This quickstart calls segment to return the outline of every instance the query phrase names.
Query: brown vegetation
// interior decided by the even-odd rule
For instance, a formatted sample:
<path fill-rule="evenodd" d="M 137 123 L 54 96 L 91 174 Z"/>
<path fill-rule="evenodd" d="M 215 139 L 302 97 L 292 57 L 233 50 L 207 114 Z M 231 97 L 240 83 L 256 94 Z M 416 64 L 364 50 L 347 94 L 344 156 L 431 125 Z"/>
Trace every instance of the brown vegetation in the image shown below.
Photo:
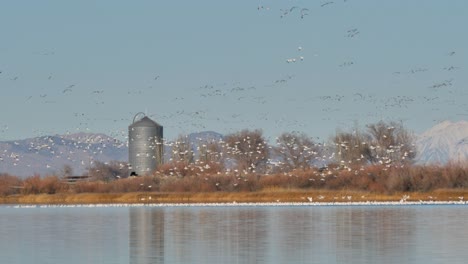
<path fill-rule="evenodd" d="M 0 196 L 48 194 L 114 193 L 129 193 L 133 192 L 158 193 L 249 193 L 276 190 L 301 191 L 351 191 L 390 195 L 405 192 L 415 192 L 426 193 L 441 189 L 466 189 L 468 185 L 468 172 L 466 168 L 453 164 L 445 166 L 419 166 L 387 167 L 383 165 L 344 167 L 339 165 L 318 169 L 317 168 L 294 170 L 290 172 L 267 175 L 252 173 L 248 174 L 216 172 L 216 163 L 206 164 L 208 169 L 203 171 L 197 170 L 200 166 L 194 166 L 189 164 L 177 163 L 179 170 L 187 173 L 174 174 L 173 165 L 165 167 L 153 176 L 134 177 L 109 181 L 96 180 L 84 181 L 73 184 L 68 184 L 55 176 L 49 176 L 42 178 L 36 175 L 22 180 L 14 176 L 0 175 Z M 167 172 L 173 172 L 172 176 Z"/>

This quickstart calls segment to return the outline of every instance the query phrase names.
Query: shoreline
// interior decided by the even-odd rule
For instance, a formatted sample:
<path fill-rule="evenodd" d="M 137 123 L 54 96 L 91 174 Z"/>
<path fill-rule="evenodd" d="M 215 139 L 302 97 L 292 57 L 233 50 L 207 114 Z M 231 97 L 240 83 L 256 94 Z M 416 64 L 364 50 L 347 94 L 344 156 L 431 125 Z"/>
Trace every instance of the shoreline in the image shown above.
<path fill-rule="evenodd" d="M 46 206 L 59 205 L 113 205 L 126 204 L 151 205 L 155 206 L 162 205 L 235 205 L 289 205 L 342 205 L 397 204 L 468 204 L 468 189 L 446 189 L 423 193 L 414 193 L 408 192 L 404 193 L 384 194 L 359 191 L 341 190 L 288 190 L 280 189 L 255 192 L 219 192 L 197 193 L 170 193 L 148 192 L 116 193 L 68 193 L 25 195 L 16 195 L 0 197 L 0 205 L 28 205 L 33 206 L 42 205 Z"/>
<path fill-rule="evenodd" d="M 119 203 L 115 204 L 114 203 L 108 204 L 28 204 L 6 205 L 0 205 L 8 208 L 82 208 L 102 208 L 109 207 L 113 208 L 124 207 L 314 207 L 337 206 L 409 206 L 448 205 L 468 205 L 468 201 L 430 201 L 408 202 L 375 202 L 369 201 L 367 202 L 326 202 L 282 203 L 281 202 L 277 203 L 274 202 L 270 203 L 131 203 L 123 204 Z"/>

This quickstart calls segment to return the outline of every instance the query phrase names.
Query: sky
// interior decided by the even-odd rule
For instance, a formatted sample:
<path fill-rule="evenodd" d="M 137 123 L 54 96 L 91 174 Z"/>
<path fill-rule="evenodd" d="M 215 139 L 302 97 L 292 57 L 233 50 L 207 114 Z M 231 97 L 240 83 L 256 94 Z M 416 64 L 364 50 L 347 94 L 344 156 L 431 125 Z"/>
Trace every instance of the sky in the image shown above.
<path fill-rule="evenodd" d="M 81 132 L 102 133 L 124 139 L 135 115 L 141 111 L 162 125 L 167 139 L 194 132 L 211 131 L 227 134 L 246 129 L 261 129 L 269 140 L 285 132 L 303 132 L 319 141 L 325 140 L 339 130 L 346 131 L 380 121 L 397 121 L 418 135 L 443 120 L 468 120 L 468 33 L 468 0 L 403 0 L 267 1 L 242 0 L 236 1 L 156 1 L 86 0 L 74 1 L 34 0 L 2 1 L 0 12 L 1 35 L 0 42 L 0 141 L 21 139 L 39 136 Z"/>

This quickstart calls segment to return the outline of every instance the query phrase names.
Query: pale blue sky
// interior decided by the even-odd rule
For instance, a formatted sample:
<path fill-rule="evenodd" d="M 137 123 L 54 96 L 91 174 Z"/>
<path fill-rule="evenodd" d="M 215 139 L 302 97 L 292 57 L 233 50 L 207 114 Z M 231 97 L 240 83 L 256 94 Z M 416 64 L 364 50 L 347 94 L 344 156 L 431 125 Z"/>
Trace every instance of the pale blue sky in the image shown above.
<path fill-rule="evenodd" d="M 381 120 L 402 120 L 407 127 L 419 134 L 442 120 L 468 120 L 468 52 L 468 0 L 400 0 L 384 1 L 366 0 L 338 0 L 321 8 L 326 1 L 140 1 L 62 1 L 18 1 L 2 1 L 0 12 L 1 35 L 0 40 L 0 141 L 44 135 L 83 131 L 125 136 L 134 115 L 142 110 L 165 127 L 165 136 L 171 140 L 180 134 L 207 130 L 228 133 L 247 128 L 261 128 L 269 139 L 287 131 L 300 131 L 324 141 L 338 129 L 350 129 L 357 121 L 361 126 Z M 282 17 L 283 11 L 295 6 L 293 10 Z"/>

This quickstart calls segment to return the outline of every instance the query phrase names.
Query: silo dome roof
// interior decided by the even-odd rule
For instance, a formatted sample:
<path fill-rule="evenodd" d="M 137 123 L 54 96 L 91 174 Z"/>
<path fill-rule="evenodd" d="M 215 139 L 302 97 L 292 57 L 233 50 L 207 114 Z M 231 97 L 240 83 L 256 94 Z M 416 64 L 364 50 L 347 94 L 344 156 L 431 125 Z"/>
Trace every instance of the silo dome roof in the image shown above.
<path fill-rule="evenodd" d="M 157 123 L 146 116 L 144 116 L 144 117 L 130 125 L 130 127 L 163 127 Z"/>

